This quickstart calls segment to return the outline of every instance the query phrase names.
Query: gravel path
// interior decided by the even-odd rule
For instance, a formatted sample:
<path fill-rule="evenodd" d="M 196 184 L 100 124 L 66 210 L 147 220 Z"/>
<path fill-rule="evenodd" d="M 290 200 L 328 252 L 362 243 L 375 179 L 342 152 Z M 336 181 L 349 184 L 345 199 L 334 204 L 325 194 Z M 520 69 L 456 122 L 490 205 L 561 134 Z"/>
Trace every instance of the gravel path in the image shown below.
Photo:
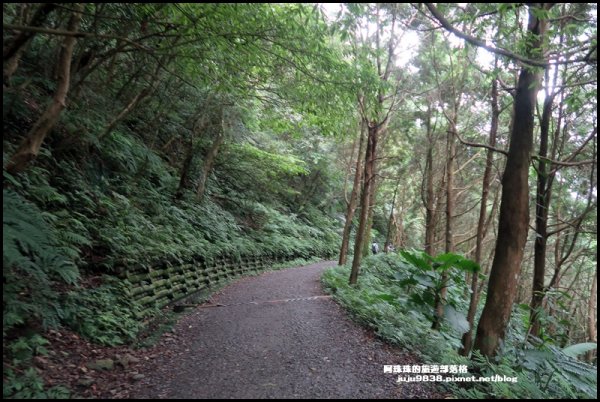
<path fill-rule="evenodd" d="M 165 348 L 141 371 L 145 376 L 137 385 L 132 395 L 138 398 L 415 398 L 429 398 L 437 394 L 430 384 L 418 383 L 399 385 L 395 383 L 396 375 L 383 373 L 383 364 L 414 364 L 418 362 L 414 356 L 385 345 L 366 330 L 350 320 L 340 306 L 324 295 L 319 279 L 322 272 L 335 262 L 323 262 L 302 267 L 265 273 L 257 277 L 244 278 L 224 288 L 212 298 L 211 303 L 225 305 L 220 307 L 200 307 L 180 320 L 175 326 L 173 335 L 169 334 L 161 341 Z"/>

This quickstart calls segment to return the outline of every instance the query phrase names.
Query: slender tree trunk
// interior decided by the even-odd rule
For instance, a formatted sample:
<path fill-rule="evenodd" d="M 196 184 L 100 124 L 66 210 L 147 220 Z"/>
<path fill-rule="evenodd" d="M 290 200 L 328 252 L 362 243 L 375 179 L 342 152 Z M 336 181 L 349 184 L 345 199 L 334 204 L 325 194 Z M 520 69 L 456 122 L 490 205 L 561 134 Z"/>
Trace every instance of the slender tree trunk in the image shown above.
<path fill-rule="evenodd" d="M 175 199 L 178 200 L 182 198 L 186 187 L 188 186 L 189 178 L 189 173 L 195 152 L 194 137 L 192 133 L 188 150 L 186 156 L 182 165 L 179 184 L 177 190 L 175 194 Z"/>
<path fill-rule="evenodd" d="M 104 83 L 105 87 L 110 87 L 111 83 L 110 73 L 112 73 L 111 69 L 114 69 L 116 55 L 124 49 L 127 44 L 119 41 L 116 48 L 109 50 L 105 54 L 93 57 L 93 59 L 88 62 L 87 65 L 78 72 L 79 79 L 73 84 L 73 97 L 77 99 L 79 96 L 85 81 L 94 71 L 108 60 L 111 59 L 111 64 L 107 69 L 110 75 Z"/>
<path fill-rule="evenodd" d="M 116 65 L 117 65 L 118 52 L 114 52 L 116 53 L 113 53 L 109 64 L 107 70 L 107 75 L 106 84 L 109 88 L 112 84 L 115 76 Z M 117 40 L 116 48 L 118 49 L 124 47 L 124 45 L 121 40 Z"/>
<path fill-rule="evenodd" d="M 535 229 L 536 233 L 534 247 L 534 269 L 532 293 L 532 297 L 530 305 L 531 309 L 531 325 L 530 334 L 539 338 L 541 327 L 539 317 L 545 290 L 544 286 L 545 278 L 547 238 L 547 221 L 551 195 L 548 186 L 548 175 L 546 161 L 541 157 L 538 164 L 536 199 L 536 206 Z M 540 144 L 539 155 L 542 157 L 547 157 L 548 150 L 549 128 L 553 101 L 551 96 L 547 96 L 544 103 L 540 131 Z"/>
<path fill-rule="evenodd" d="M 474 347 L 484 355 L 490 357 L 495 355 L 500 344 L 504 338 L 518 284 L 523 253 L 527 238 L 529 219 L 529 194 L 528 175 L 530 158 L 533 142 L 533 133 L 535 104 L 541 78 L 540 72 L 529 67 L 523 67 L 520 72 L 514 106 L 514 119 L 507 162 L 503 177 L 503 184 L 497 243 L 491 270 L 486 302 L 479 323 Z M 538 3 L 529 5 L 529 16 L 528 31 L 532 39 L 529 43 L 529 54 L 541 54 L 547 24 L 545 20 L 538 19 L 533 9 L 543 7 L 547 10 L 551 5 Z"/>
<path fill-rule="evenodd" d="M 122 98 L 126 99 L 132 91 L 132 87 L 138 83 L 140 79 L 142 79 L 144 74 L 146 71 L 146 63 L 139 63 L 138 68 L 131 74 L 129 76 L 126 82 L 122 84 L 114 96 L 115 101 L 120 101 Z"/>
<path fill-rule="evenodd" d="M 457 111 L 455 107 L 453 121 L 450 122 L 450 128 L 447 135 L 447 147 L 446 184 L 446 206 L 445 213 L 446 217 L 445 228 L 445 252 L 449 253 L 454 251 L 453 220 L 455 199 L 454 190 L 454 162 L 456 150 L 455 138 Z M 435 306 L 436 313 L 432 328 L 438 331 L 441 327 L 441 323 L 444 315 L 444 308 L 447 291 L 446 283 L 448 279 L 446 271 L 441 274 L 442 287 L 436 295 Z"/>
<path fill-rule="evenodd" d="M 124 118 L 145 98 L 152 95 L 157 88 L 158 84 L 157 81 L 159 77 L 160 70 L 170 63 L 175 58 L 176 54 L 164 54 L 158 62 L 156 67 L 149 80 L 148 86 L 141 90 L 126 106 L 109 124 L 103 133 L 98 137 L 101 139 L 109 135 L 118 123 Z M 178 36 L 173 39 L 172 46 L 175 46 L 181 38 Z M 119 94 L 115 96 L 118 98 Z"/>
<path fill-rule="evenodd" d="M 124 119 L 138 104 L 152 92 L 151 87 L 146 87 L 135 96 L 123 109 L 108 125 L 102 134 L 98 137 L 100 141 L 101 140 L 110 134 L 118 123 Z"/>
<path fill-rule="evenodd" d="M 197 142 L 199 141 L 196 139 L 202 135 L 208 124 L 207 115 L 201 116 L 202 112 L 198 112 L 189 120 L 193 123 L 190 132 L 190 138 L 189 147 L 182 165 L 179 184 L 174 197 L 177 200 L 181 199 L 184 195 L 185 189 L 189 187 L 189 175 L 193 160 L 198 148 Z M 162 149 L 164 151 L 173 140 L 179 136 L 174 135 Z"/>
<path fill-rule="evenodd" d="M 356 284 L 365 243 L 372 224 L 372 215 L 373 211 L 371 207 L 375 203 L 376 191 L 376 184 L 375 180 L 376 174 L 377 145 L 380 138 L 385 132 L 392 109 L 393 101 L 384 116 L 380 119 L 384 114 L 380 113 L 378 119 L 372 119 L 368 125 L 368 136 L 365 157 L 365 164 L 363 193 L 361 197 L 361 210 L 354 248 L 354 255 L 349 283 Z M 380 36 L 382 29 L 380 17 L 380 5 L 376 3 L 376 18 L 375 45 L 377 50 L 375 58 L 378 76 L 381 82 L 388 82 L 392 71 L 391 69 L 395 46 L 393 40 L 388 41 L 387 48 L 387 61 L 383 64 L 382 53 L 378 50 L 383 50 L 380 41 Z M 377 92 L 377 103 L 381 111 L 385 110 L 384 105 L 386 99 L 383 88 L 381 86 Z M 396 18 L 395 11 L 392 15 L 392 22 L 390 30 L 390 37 L 394 39 L 394 29 Z M 361 101 L 361 108 L 362 118 L 369 121 L 363 107 Z"/>
<path fill-rule="evenodd" d="M 493 151 L 488 150 L 487 154 L 482 186 L 482 193 L 479 217 L 478 221 L 476 239 L 475 260 L 477 264 L 482 265 L 483 242 L 486 234 L 486 225 L 487 205 L 493 165 Z M 471 296 L 467 316 L 467 320 L 469 324 L 469 330 L 462 336 L 462 348 L 459 352 L 464 356 L 468 356 L 472 347 L 472 335 L 475 316 L 479 299 L 478 273 L 472 274 L 471 291 Z M 500 112 L 498 105 L 498 84 L 495 78 L 492 83 L 491 100 L 492 115 L 489 142 L 490 147 L 495 147 L 496 143 L 497 131 Z M 495 61 L 495 66 L 497 66 L 497 57 Z M 489 222 L 494 217 L 490 217 Z"/>
<path fill-rule="evenodd" d="M 353 138 L 351 150 L 344 176 L 344 181 L 343 188 L 344 198 L 346 205 L 346 209 L 350 201 L 348 195 L 348 182 L 349 178 L 352 174 L 352 167 L 356 165 L 354 161 L 354 156 L 356 148 L 357 143 L 362 139 L 363 121 L 364 120 L 360 119 L 359 130 L 359 135 Z M 357 161 L 362 157 L 359 155 L 357 155 Z M 354 173 L 354 177 L 356 176 Z"/>
<path fill-rule="evenodd" d="M 6 46 L 3 47 L 3 62 L 4 66 L 3 73 L 3 82 L 4 86 L 9 86 L 10 79 L 18 67 L 21 56 L 27 45 L 37 32 L 30 31 L 21 31 L 8 42 Z M 56 9 L 56 4 L 50 3 L 44 3 L 39 6 L 28 25 L 32 27 L 38 27 L 42 25 L 52 11 Z"/>
<path fill-rule="evenodd" d="M 548 288 L 544 286 L 546 270 L 546 259 L 548 235 L 548 217 L 552 195 L 552 189 L 556 171 L 548 169 L 546 161 L 540 157 L 538 167 L 536 197 L 536 235 L 534 247 L 534 272 L 532 292 L 530 322 L 532 323 L 530 333 L 534 336 L 539 337 L 541 330 L 541 324 L 539 318 L 547 289 L 553 287 L 558 277 L 561 265 L 558 261 L 555 265 L 555 272 Z M 548 153 L 548 148 L 550 128 L 550 122 L 552 115 L 552 106 L 555 94 L 546 93 L 540 127 L 540 147 L 539 152 L 540 156 L 546 157 Z M 551 159 L 556 157 L 561 129 L 563 113 L 564 92 L 561 91 L 558 114 L 558 120 L 554 133 Z M 558 71 L 556 68 L 554 79 L 557 83 Z M 550 73 L 547 68 L 546 74 Z M 561 44 L 563 39 L 561 34 Z"/>
<path fill-rule="evenodd" d="M 395 245 L 397 249 L 404 249 L 405 247 L 405 234 L 403 220 L 403 214 L 404 210 L 402 209 L 398 215 L 397 214 L 396 227 L 397 229 L 395 241 L 393 244 Z"/>
<path fill-rule="evenodd" d="M 434 251 L 435 233 L 435 199 L 434 191 L 433 152 L 433 140 L 431 130 L 431 111 L 428 107 L 426 126 L 427 124 L 427 132 L 428 144 L 426 160 L 426 220 L 425 224 L 426 228 L 425 239 L 425 252 L 430 255 L 433 255 Z"/>
<path fill-rule="evenodd" d="M 435 193 L 434 200 L 435 198 L 435 206 L 433 210 L 432 222 L 433 232 L 432 252 L 432 256 L 437 253 L 438 244 L 445 239 L 440 239 L 440 233 L 442 232 L 438 226 L 440 223 L 439 215 L 443 208 L 442 206 L 444 199 L 442 195 L 445 189 L 446 176 L 445 173 L 445 165 L 441 175 L 442 175 L 442 179 Z"/>
<path fill-rule="evenodd" d="M 30 161 L 37 157 L 42 144 L 46 136 L 54 126 L 58 120 L 63 109 L 66 105 L 66 100 L 69 89 L 71 61 L 76 38 L 72 36 L 67 36 L 62 43 L 57 70 L 59 74 L 57 88 L 51 103 L 27 134 L 17 150 L 10 160 L 6 168 L 9 173 L 14 174 L 24 170 Z M 77 3 L 69 21 L 67 30 L 76 31 L 79 26 L 83 4 Z"/>
<path fill-rule="evenodd" d="M 373 164 L 373 176 L 370 195 L 368 212 L 367 225 L 364 238 L 362 253 L 364 258 L 371 254 L 371 234 L 373 223 L 374 208 L 378 182 L 376 176 L 376 171 L 377 167 L 375 161 Z"/>
<path fill-rule="evenodd" d="M 338 263 L 338 265 L 344 265 L 347 260 L 348 249 L 352 224 L 360 192 L 361 182 L 364 171 L 362 168 L 365 138 L 364 131 L 366 125 L 365 121 L 361 121 L 360 136 L 354 179 L 352 192 L 347 207 L 345 223 L 343 231 L 342 241 Z"/>
<path fill-rule="evenodd" d="M 364 175 L 364 182 L 363 191 L 361 199 L 361 209 L 359 222 L 359 226 L 357 230 L 355 243 L 353 260 L 349 282 L 351 284 L 356 284 L 357 282 L 361 259 L 362 259 L 362 251 L 365 238 L 372 189 L 374 178 L 374 173 L 373 169 L 377 152 L 377 143 L 380 126 L 375 122 L 368 124 L 368 133 L 366 150 L 365 154 Z"/>
<path fill-rule="evenodd" d="M 454 162 L 456 150 L 455 136 L 456 128 L 455 123 L 452 123 L 452 127 L 448 134 L 448 157 L 446 171 L 447 178 L 446 187 L 446 208 L 445 212 L 446 216 L 445 235 L 445 253 L 454 252 L 454 241 L 453 230 L 455 197 L 454 190 Z"/>
<path fill-rule="evenodd" d="M 203 200 L 206 187 L 206 183 L 211 172 L 216 158 L 218 154 L 220 147 L 223 143 L 225 136 L 224 127 L 223 117 L 224 119 L 223 111 L 224 113 L 223 106 L 221 106 L 219 127 L 217 133 L 217 135 L 213 142 L 209 151 L 205 158 L 197 189 L 197 199 L 200 203 Z"/>
<path fill-rule="evenodd" d="M 597 315 L 596 311 L 597 295 L 597 269 L 595 270 L 593 279 L 590 296 L 588 302 L 588 341 L 596 343 L 597 342 L 596 325 L 596 319 Z M 586 358 L 589 363 L 593 362 L 594 351 L 588 351 Z"/>
<path fill-rule="evenodd" d="M 29 42 L 19 49 L 11 59 L 5 62 L 3 72 L 3 84 L 5 88 L 10 87 L 10 80 L 12 76 L 18 68 L 21 57 L 23 53 L 28 49 Z"/>
<path fill-rule="evenodd" d="M 396 183 L 396 186 L 394 191 L 392 203 L 388 221 L 387 229 L 386 238 L 384 246 L 384 252 L 388 252 L 391 245 L 393 241 L 393 232 L 395 220 L 394 217 L 394 213 L 396 202 L 398 187 L 400 183 Z"/>
<path fill-rule="evenodd" d="M 207 181 L 212 169 L 213 165 L 219 150 L 224 140 L 224 134 L 220 133 L 214 141 L 205 159 L 198 186 L 197 191 L 197 199 L 200 203 L 203 199 Z"/>

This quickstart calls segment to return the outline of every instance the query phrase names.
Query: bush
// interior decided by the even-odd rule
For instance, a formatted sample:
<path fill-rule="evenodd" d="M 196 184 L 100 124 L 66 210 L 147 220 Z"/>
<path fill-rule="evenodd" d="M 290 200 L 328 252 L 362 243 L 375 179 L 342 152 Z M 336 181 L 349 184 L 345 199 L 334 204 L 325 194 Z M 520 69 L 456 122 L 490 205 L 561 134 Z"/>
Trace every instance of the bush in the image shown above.
<path fill-rule="evenodd" d="M 66 297 L 64 322 L 79 333 L 92 341 L 105 345 L 117 345 L 129 342 L 134 340 L 140 327 L 141 307 L 128 296 L 127 283 L 108 277 L 104 277 L 108 283 L 96 288 L 70 292 Z"/>
<path fill-rule="evenodd" d="M 335 267 L 324 272 L 322 282 L 338 302 L 348 309 L 358 321 L 374 329 L 381 338 L 421 355 L 426 364 L 464 364 L 469 366 L 469 376 L 476 372 L 481 376 L 503 375 L 517 378 L 517 383 L 503 382 L 472 383 L 466 389 L 463 383 L 445 383 L 458 398 L 486 398 L 491 396 L 497 398 L 597 398 L 597 371 L 595 367 L 575 359 L 573 355 L 594 348 L 596 344 L 583 344 L 561 349 L 551 344 L 524 342 L 526 329 L 523 314 L 528 315 L 528 311 L 515 311 L 512 316 L 504 346 L 495 360 L 491 361 L 474 352 L 472 360 L 457 354 L 463 329 L 455 323 L 456 317 L 447 317 L 440 331 L 431 330 L 433 292 L 439 288 L 437 268 L 452 260 L 460 265 L 473 267 L 467 259 L 446 255 L 432 258 L 423 253 L 403 252 L 399 254 L 380 254 L 364 259 L 357 286 L 349 286 L 348 281 L 350 271 L 349 266 Z M 449 271 L 451 286 L 448 290 L 448 303 L 458 311 L 467 311 L 468 301 L 463 292 L 464 280 Z"/>

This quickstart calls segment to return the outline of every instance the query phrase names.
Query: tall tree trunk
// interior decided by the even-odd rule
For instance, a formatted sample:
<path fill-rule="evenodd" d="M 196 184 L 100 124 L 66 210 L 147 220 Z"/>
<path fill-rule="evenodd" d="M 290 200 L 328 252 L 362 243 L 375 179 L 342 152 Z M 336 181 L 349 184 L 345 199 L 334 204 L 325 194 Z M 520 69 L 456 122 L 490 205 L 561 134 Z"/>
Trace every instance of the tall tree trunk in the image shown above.
<path fill-rule="evenodd" d="M 494 258 L 491 269 L 486 302 L 479 323 L 474 347 L 484 355 L 490 357 L 496 354 L 498 347 L 503 339 L 510 316 L 519 278 L 523 253 L 527 238 L 529 219 L 529 194 L 528 175 L 530 158 L 533 142 L 533 133 L 535 104 L 541 78 L 540 72 L 530 67 L 523 67 L 520 72 L 514 104 L 514 118 L 507 162 L 502 181 L 503 186 L 500 210 L 498 234 Z M 528 32 L 532 40 L 528 42 L 528 54 L 543 54 L 542 46 L 547 26 L 547 22 L 536 17 L 534 8 L 549 9 L 553 4 L 538 3 L 529 5 Z"/>
<path fill-rule="evenodd" d="M 352 173 L 352 167 L 356 165 L 356 162 L 354 162 L 354 158 L 357 142 L 359 143 L 362 137 L 362 133 L 364 121 L 360 119 L 358 135 L 354 137 L 352 141 L 352 145 L 346 169 L 345 168 L 344 181 L 343 188 L 344 200 L 346 204 L 346 209 L 350 201 L 348 195 L 348 181 L 350 176 L 356 177 Z M 357 154 L 357 161 L 362 157 Z"/>
<path fill-rule="evenodd" d="M 453 223 L 454 207 L 455 202 L 454 197 L 454 162 L 456 150 L 455 136 L 456 128 L 457 109 L 455 106 L 454 113 L 447 135 L 447 154 L 446 177 L 446 206 L 445 213 L 446 217 L 445 228 L 445 252 L 449 253 L 454 251 Z M 432 329 L 438 330 L 441 328 L 441 324 L 444 314 L 444 308 L 447 291 L 446 283 L 448 279 L 447 272 L 441 274 L 442 287 L 439 293 L 436 293 L 435 307 L 436 313 L 432 327 Z"/>
<path fill-rule="evenodd" d="M 597 342 L 596 325 L 596 319 L 597 315 L 596 311 L 597 295 L 597 269 L 595 270 L 593 279 L 590 296 L 588 302 L 588 341 L 596 343 Z M 593 360 L 594 355 L 594 351 L 589 351 L 586 357 L 587 361 L 591 363 Z"/>
<path fill-rule="evenodd" d="M 344 265 L 347 260 L 348 249 L 352 224 L 360 192 L 361 182 L 364 171 L 362 167 L 365 139 L 364 130 L 366 126 L 366 122 L 361 119 L 359 146 L 356 163 L 354 179 L 352 191 L 349 202 L 347 206 L 346 217 L 343 232 L 338 265 Z"/>
<path fill-rule="evenodd" d="M 435 233 L 435 201 L 434 191 L 433 152 L 433 147 L 434 147 L 431 129 L 431 109 L 428 107 L 427 116 L 427 123 L 426 121 L 428 144 L 426 162 L 426 206 L 426 220 L 425 224 L 426 228 L 425 237 L 425 252 L 430 255 L 433 255 L 434 251 Z"/>
<path fill-rule="evenodd" d="M 482 195 L 476 235 L 475 262 L 481 266 L 482 260 L 483 243 L 486 232 L 487 203 L 493 165 L 493 151 L 488 150 L 487 154 L 482 186 Z M 467 318 L 469 325 L 469 330 L 462 336 L 462 348 L 459 352 L 464 356 L 468 356 L 472 347 L 472 335 L 475 316 L 479 299 L 478 273 L 472 274 L 471 290 L 471 294 Z M 492 114 L 489 141 L 490 147 L 495 147 L 496 143 L 497 131 L 500 112 L 498 105 L 498 84 L 496 79 L 492 80 L 491 101 Z M 495 68 L 499 59 L 495 58 Z M 489 221 L 493 220 L 492 216 Z"/>
<path fill-rule="evenodd" d="M 376 190 L 376 172 L 377 144 L 381 136 L 385 133 L 394 102 L 392 102 L 385 113 L 379 113 L 377 118 L 369 119 L 365 112 L 364 103 L 360 101 L 362 118 L 368 122 L 368 136 L 365 157 L 365 167 L 363 193 L 361 199 L 361 210 L 354 248 L 354 255 L 349 283 L 356 284 L 365 243 L 371 228 L 373 211 L 371 207 L 375 204 Z M 385 53 L 378 51 L 383 49 L 380 42 L 382 29 L 380 17 L 380 5 L 376 4 L 376 17 L 375 46 L 377 50 L 375 63 L 379 79 L 383 82 L 388 82 L 392 71 L 395 45 L 394 41 L 390 39 L 387 44 L 387 60 L 384 64 L 381 56 Z M 381 112 L 385 111 L 386 96 L 381 86 L 377 92 L 377 98 L 376 102 Z M 390 30 L 390 38 L 394 38 L 394 30 L 396 19 L 396 13 L 392 11 L 392 18 Z"/>
<path fill-rule="evenodd" d="M 359 226 L 357 230 L 354 248 L 354 253 L 349 284 L 357 284 L 359 270 L 362 257 L 362 251 L 365 238 L 371 195 L 374 179 L 374 165 L 377 152 L 377 144 L 380 127 L 375 121 L 368 125 L 368 133 L 364 167 L 364 180 L 363 191 L 361 199 L 361 209 L 359 222 Z"/>
<path fill-rule="evenodd" d="M 445 172 L 445 164 L 441 174 L 442 179 L 435 193 L 434 200 L 435 198 L 435 206 L 433 210 L 432 222 L 433 232 L 432 252 L 432 256 L 436 254 L 438 245 L 443 239 L 439 239 L 443 232 L 439 227 L 440 222 L 439 215 L 443 208 L 444 196 L 443 198 L 442 194 L 445 190 L 446 175 Z"/>
<path fill-rule="evenodd" d="M 388 252 L 391 245 L 394 239 L 394 235 L 392 233 L 394 228 L 395 218 L 394 220 L 395 215 L 394 213 L 396 202 L 398 187 L 400 183 L 398 182 L 396 185 L 394 192 L 393 197 L 391 208 L 388 221 L 387 229 L 386 238 L 384 246 L 384 252 Z"/>
<path fill-rule="evenodd" d="M 544 102 L 540 132 L 540 145 L 539 154 L 541 157 L 538 164 L 536 198 L 535 236 L 534 251 L 534 271 L 532 293 L 532 297 L 530 305 L 531 309 L 531 325 L 530 334 L 537 337 L 540 335 L 541 326 L 539 318 L 545 291 L 544 285 L 545 279 L 547 236 L 547 221 L 551 195 L 548 183 L 548 174 L 546 161 L 543 158 L 547 157 L 550 122 L 553 101 L 552 96 L 547 96 Z"/>
<path fill-rule="evenodd" d="M 395 245 L 397 249 L 404 249 L 405 247 L 405 234 L 403 220 L 403 208 L 397 216 L 397 218 L 395 222 L 397 230 L 394 245 Z"/>
<path fill-rule="evenodd" d="M 373 176 L 371 188 L 370 193 L 368 213 L 367 224 L 366 228 L 365 233 L 362 252 L 364 257 L 370 255 L 371 251 L 371 235 L 373 223 L 374 209 L 378 182 L 376 176 L 377 175 L 376 171 L 377 167 L 375 161 L 373 164 Z"/>
<path fill-rule="evenodd" d="M 6 169 L 9 173 L 14 174 L 24 170 L 30 161 L 37 157 L 42 144 L 46 136 L 54 126 L 58 120 L 63 109 L 66 105 L 66 100 L 69 89 L 71 61 L 76 38 L 72 36 L 66 36 L 61 46 L 61 50 L 57 69 L 58 73 L 58 81 L 57 88 L 51 103 L 27 134 L 17 150 L 8 163 Z M 77 31 L 81 18 L 81 12 L 84 7 L 81 3 L 74 4 L 74 10 L 69 20 L 67 29 L 70 31 Z"/>
<path fill-rule="evenodd" d="M 548 288 L 552 286 L 560 271 L 560 263 L 555 263 L 555 271 L 549 287 L 544 286 L 546 270 L 546 259 L 548 235 L 548 217 L 552 195 L 552 189 L 556 171 L 548 168 L 545 160 L 540 157 L 538 166 L 536 197 L 536 234 L 534 248 L 534 275 L 533 279 L 530 320 L 531 324 L 530 334 L 539 338 L 541 330 L 539 316 L 541 312 L 544 297 Z M 540 126 L 540 144 L 539 155 L 545 158 L 548 154 L 548 149 L 550 129 L 550 123 L 552 115 L 552 107 L 556 93 L 550 94 L 547 89 Z M 559 145 L 563 113 L 564 91 L 560 91 L 558 119 L 554 132 L 551 158 L 555 160 Z M 554 82 L 558 82 L 558 68 L 555 68 Z M 547 67 L 546 74 L 548 80 L 549 69 Z M 563 42 L 562 34 L 559 42 Z"/>
<path fill-rule="evenodd" d="M 454 242 L 453 229 L 455 196 L 454 193 L 454 162 L 456 150 L 455 138 L 454 134 L 456 129 L 454 125 L 448 135 L 448 156 L 447 165 L 446 200 L 446 208 L 445 212 L 446 216 L 445 235 L 445 252 L 449 253 L 454 251 Z"/>

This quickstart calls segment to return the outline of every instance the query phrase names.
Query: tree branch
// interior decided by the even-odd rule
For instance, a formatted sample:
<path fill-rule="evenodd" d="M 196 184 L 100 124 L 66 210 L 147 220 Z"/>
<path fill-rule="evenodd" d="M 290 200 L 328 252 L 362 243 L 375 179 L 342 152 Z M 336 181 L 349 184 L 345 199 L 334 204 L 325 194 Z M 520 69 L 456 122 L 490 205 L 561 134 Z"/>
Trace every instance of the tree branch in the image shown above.
<path fill-rule="evenodd" d="M 121 40 L 134 46 L 140 49 L 147 51 L 153 51 L 153 49 L 148 48 L 127 38 L 117 36 L 113 35 L 105 35 L 92 33 L 82 32 L 77 32 L 58 29 L 54 29 L 44 28 L 29 26 L 23 26 L 11 24 L 3 24 L 3 30 L 14 30 L 48 34 L 54 35 L 65 36 L 72 36 L 77 38 L 90 37 L 95 37 L 103 39 L 116 39 Z"/>
<path fill-rule="evenodd" d="M 485 148 L 491 151 L 503 154 L 503 155 L 508 156 L 508 151 L 493 147 L 489 145 L 470 142 L 463 140 L 457 132 L 454 132 L 454 134 L 462 144 L 473 147 L 476 147 Z"/>
<path fill-rule="evenodd" d="M 501 48 L 498 48 L 488 45 L 483 41 L 470 35 L 464 33 L 453 26 L 437 9 L 432 3 L 424 3 L 438 22 L 445 28 L 460 38 L 475 46 L 481 47 L 491 52 L 508 57 L 532 66 L 545 67 L 550 63 L 540 60 L 533 60 L 516 54 Z"/>

